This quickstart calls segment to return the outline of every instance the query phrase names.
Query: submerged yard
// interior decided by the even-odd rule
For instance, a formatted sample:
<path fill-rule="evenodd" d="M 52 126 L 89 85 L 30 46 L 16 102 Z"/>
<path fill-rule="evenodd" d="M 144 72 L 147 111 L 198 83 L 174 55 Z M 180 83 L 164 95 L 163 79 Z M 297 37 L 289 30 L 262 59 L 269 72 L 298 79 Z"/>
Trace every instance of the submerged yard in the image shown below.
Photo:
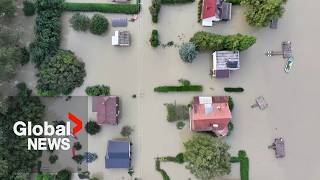
<path fill-rule="evenodd" d="M 161 176 L 154 168 L 154 158 L 158 156 L 175 155 L 183 150 L 183 142 L 191 136 L 188 125 L 182 130 L 177 130 L 175 124 L 171 124 L 166 121 L 166 103 L 188 104 L 194 95 L 225 95 L 224 87 L 242 86 L 246 92 L 239 94 L 226 94 L 233 97 L 235 104 L 232 121 L 234 125 L 234 131 L 226 140 L 231 146 L 231 154 L 236 155 L 239 149 L 245 149 L 250 160 L 250 180 L 257 180 L 287 180 L 316 180 L 320 175 L 318 170 L 320 159 L 316 155 L 320 148 L 315 138 L 319 135 L 318 130 L 319 122 L 316 114 L 319 98 L 318 93 L 320 89 L 316 73 L 319 62 L 312 53 L 317 51 L 318 36 L 314 36 L 320 29 L 320 25 L 311 22 L 317 22 L 316 7 L 320 2 L 300 1 L 289 1 L 286 6 L 286 12 L 284 16 L 279 22 L 279 29 L 275 30 L 250 28 L 246 23 L 240 6 L 234 8 L 232 21 L 220 23 L 211 28 L 203 28 L 197 22 L 197 12 L 196 3 L 184 5 L 170 6 L 162 6 L 158 24 L 151 24 L 151 18 L 148 9 L 151 1 L 143 1 L 142 10 L 137 21 L 129 24 L 127 28 L 112 28 L 103 36 L 96 36 L 89 33 L 74 32 L 68 21 L 73 13 L 67 12 L 63 13 L 63 35 L 62 48 L 71 50 L 85 63 L 87 75 L 83 86 L 75 90 L 72 95 L 79 96 L 85 95 L 85 88 L 92 85 L 105 84 L 111 86 L 111 94 L 119 96 L 121 100 L 121 115 L 120 124 L 116 127 L 105 125 L 97 136 L 89 136 L 89 151 L 98 153 L 98 159 L 93 163 L 89 165 L 90 172 L 98 177 L 115 180 L 130 178 L 126 170 L 105 170 L 104 163 L 107 141 L 120 135 L 121 126 L 130 125 L 135 129 L 132 137 L 133 145 L 133 165 L 135 172 L 135 176 L 144 179 L 160 180 Z M 158 29 L 161 43 L 172 41 L 179 45 L 187 41 L 196 31 L 203 30 L 220 34 L 228 34 L 239 33 L 255 35 L 258 42 L 248 50 L 241 53 L 241 69 L 231 74 L 229 79 L 213 79 L 208 75 L 212 64 L 211 52 L 199 54 L 192 64 L 186 64 L 181 61 L 176 47 L 154 48 L 150 46 L 149 40 L 152 29 Z M 267 50 L 280 49 L 282 40 L 292 40 L 294 48 L 294 55 L 296 60 L 292 71 L 288 75 L 283 72 L 284 61 L 278 57 L 268 58 L 264 54 Z M 160 85 L 175 84 L 179 78 L 189 79 L 192 83 L 203 85 L 203 93 L 175 93 L 161 94 L 153 92 L 153 88 Z M 166 163 L 161 166 L 173 180 L 196 179 L 181 165 Z M 111 37 L 116 29 L 130 30 L 132 40 L 131 47 L 124 48 L 111 46 Z M 283 137 L 286 142 L 287 158 L 276 160 L 272 151 L 266 148 L 277 137 Z M 34 87 L 35 83 L 34 70 L 30 64 L 19 73 L 16 80 L 25 80 L 29 86 Z M 270 106 L 264 111 L 250 108 L 256 97 L 264 95 Z M 232 173 L 222 179 L 239 180 L 239 166 L 233 165 Z M 110 21 L 112 17 L 130 17 L 130 15 L 104 14 Z M 303 16 L 296 16 L 297 12 L 304 11 Z M 132 98 L 133 93 L 137 95 L 136 99 Z M 85 13 L 91 17 L 94 13 Z M 75 0 L 80 3 L 86 0 Z M 93 114 L 89 117 L 94 119 Z"/>

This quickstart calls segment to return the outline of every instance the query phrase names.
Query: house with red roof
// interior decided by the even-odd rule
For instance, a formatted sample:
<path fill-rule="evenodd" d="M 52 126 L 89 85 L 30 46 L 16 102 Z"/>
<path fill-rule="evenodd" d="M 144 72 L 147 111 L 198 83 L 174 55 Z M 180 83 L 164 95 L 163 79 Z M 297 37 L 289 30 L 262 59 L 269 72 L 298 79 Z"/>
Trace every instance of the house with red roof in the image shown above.
<path fill-rule="evenodd" d="M 95 96 L 93 97 L 92 98 L 92 111 L 97 113 L 97 123 L 100 124 L 106 124 L 117 125 L 119 120 L 120 109 L 119 104 L 119 97 L 115 96 Z"/>
<path fill-rule="evenodd" d="M 232 5 L 231 3 L 224 2 L 224 0 L 203 0 L 202 7 L 201 20 L 202 18 L 202 26 L 213 26 L 213 22 L 217 22 L 223 20 L 229 20 L 231 19 L 231 15 Z"/>
<path fill-rule="evenodd" d="M 228 105 L 228 96 L 215 96 L 205 97 L 197 96 L 193 98 L 192 106 L 190 114 L 190 127 L 192 131 L 205 132 L 212 132 L 219 136 L 226 136 L 228 133 L 228 125 L 232 117 L 231 112 Z"/>

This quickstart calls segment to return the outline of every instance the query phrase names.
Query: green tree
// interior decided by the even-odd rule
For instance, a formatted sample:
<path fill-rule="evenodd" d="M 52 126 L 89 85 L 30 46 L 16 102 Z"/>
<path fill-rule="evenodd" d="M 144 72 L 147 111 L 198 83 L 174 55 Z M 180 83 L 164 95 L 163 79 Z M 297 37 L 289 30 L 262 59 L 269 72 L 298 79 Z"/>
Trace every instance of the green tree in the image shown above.
<path fill-rule="evenodd" d="M 32 1 L 28 0 L 24 0 L 23 3 L 23 11 L 26 17 L 27 16 L 33 16 L 35 13 L 36 8 L 35 5 Z"/>
<path fill-rule="evenodd" d="M 70 51 L 64 51 L 60 50 L 55 56 L 50 59 L 48 63 L 44 65 L 39 72 L 37 76 L 39 77 L 37 86 L 38 94 L 41 95 L 48 96 L 61 95 L 59 94 L 69 95 L 76 87 L 80 87 L 83 83 L 86 74 L 84 66 L 85 66 L 83 62 L 78 61 L 75 55 Z"/>
<path fill-rule="evenodd" d="M 220 139 L 208 134 L 194 134 L 192 139 L 183 144 L 186 150 L 184 154 L 184 158 L 187 163 L 186 168 L 197 177 L 204 180 L 209 180 L 213 179 L 218 176 L 222 176 L 230 173 L 231 169 L 230 159 L 230 155 L 228 152 L 229 146 Z"/>
<path fill-rule="evenodd" d="M 6 81 L 12 78 L 16 73 L 18 66 L 19 63 L 20 65 L 20 61 L 22 57 L 21 51 L 19 48 L 13 47 L 0 47 L 0 81 Z"/>
<path fill-rule="evenodd" d="M 149 6 L 149 11 L 152 17 L 152 22 L 157 23 L 158 21 L 158 15 L 160 11 L 161 7 L 161 0 L 152 0 L 152 3 L 150 7 Z"/>
<path fill-rule="evenodd" d="M 129 137 L 133 131 L 134 131 L 132 127 L 128 126 L 123 126 L 121 131 L 120 134 L 125 137 Z"/>
<path fill-rule="evenodd" d="M 16 11 L 16 7 L 15 2 L 14 0 L 1 0 L 0 3 L 0 18 L 3 17 L 9 18 L 13 17 Z"/>
<path fill-rule="evenodd" d="M 89 121 L 85 126 L 85 128 L 88 134 L 93 135 L 98 134 L 96 133 L 100 132 L 101 127 L 100 127 L 99 123 L 98 125 L 95 121 Z"/>
<path fill-rule="evenodd" d="M 90 18 L 88 16 L 78 13 L 77 13 L 73 15 L 69 21 L 74 30 L 79 31 L 85 31 L 89 29 L 90 23 Z"/>
<path fill-rule="evenodd" d="M 151 34 L 150 40 L 149 41 L 152 47 L 158 47 L 160 43 L 159 40 L 159 34 L 157 30 L 153 30 Z"/>
<path fill-rule="evenodd" d="M 246 7 L 248 9 L 245 13 L 246 19 L 249 25 L 256 27 L 265 27 L 273 20 L 279 19 L 283 15 L 284 11 L 283 3 L 284 5 L 285 1 L 283 0 L 241 0 L 241 5 Z"/>
<path fill-rule="evenodd" d="M 93 34 L 100 35 L 101 35 L 107 31 L 109 24 L 108 20 L 103 15 L 99 14 L 95 14 L 92 18 L 90 24 L 90 30 Z"/>
<path fill-rule="evenodd" d="M 71 158 L 78 164 L 82 164 L 84 158 L 83 155 L 76 155 Z"/>
<path fill-rule="evenodd" d="M 49 157 L 49 161 L 52 165 L 53 164 L 58 160 L 58 156 L 56 155 L 50 155 Z"/>
<path fill-rule="evenodd" d="M 196 58 L 197 54 L 197 52 L 195 44 L 191 42 L 186 42 L 188 43 L 183 43 L 179 50 L 179 53 L 180 57 L 184 62 L 188 63 L 192 63 L 195 58 Z"/>
<path fill-rule="evenodd" d="M 80 142 L 75 142 L 73 146 L 76 150 L 81 150 L 82 146 Z"/>
<path fill-rule="evenodd" d="M 97 85 L 93 86 L 89 86 L 85 88 L 87 89 L 85 91 L 88 96 L 106 96 L 110 95 L 110 87 L 105 85 Z"/>
<path fill-rule="evenodd" d="M 55 180 L 71 180 L 72 172 L 67 169 L 62 169 L 64 170 L 60 170 L 55 177 Z"/>

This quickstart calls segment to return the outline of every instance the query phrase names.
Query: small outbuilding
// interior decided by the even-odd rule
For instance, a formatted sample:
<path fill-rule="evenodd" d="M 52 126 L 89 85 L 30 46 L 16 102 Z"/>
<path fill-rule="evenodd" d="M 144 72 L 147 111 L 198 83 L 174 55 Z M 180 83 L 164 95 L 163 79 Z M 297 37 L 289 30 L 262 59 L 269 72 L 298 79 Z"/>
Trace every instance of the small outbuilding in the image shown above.
<path fill-rule="evenodd" d="M 115 33 L 112 37 L 112 45 L 115 46 L 130 46 L 130 35 L 129 31 L 115 31 Z"/>
<path fill-rule="evenodd" d="M 129 169 L 131 165 L 131 152 L 130 143 L 129 141 L 121 140 L 109 140 L 108 143 L 107 148 L 107 152 L 105 158 L 105 168 L 107 169 L 122 168 Z"/>
<path fill-rule="evenodd" d="M 213 63 L 212 76 L 218 78 L 227 78 L 230 76 L 230 72 L 236 70 L 240 69 L 239 51 L 217 51 L 213 53 Z"/>
<path fill-rule="evenodd" d="M 94 96 L 92 99 L 92 110 L 93 112 L 97 112 L 97 123 L 100 124 L 106 124 L 117 125 L 119 122 L 120 108 L 119 97 L 115 96 Z"/>

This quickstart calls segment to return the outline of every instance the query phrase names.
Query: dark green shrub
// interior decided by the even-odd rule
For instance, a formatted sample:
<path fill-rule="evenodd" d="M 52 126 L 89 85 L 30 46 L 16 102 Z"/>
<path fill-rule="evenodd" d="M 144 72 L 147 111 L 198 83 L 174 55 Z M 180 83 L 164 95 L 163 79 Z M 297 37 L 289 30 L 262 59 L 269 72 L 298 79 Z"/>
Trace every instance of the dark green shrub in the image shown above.
<path fill-rule="evenodd" d="M 239 163 L 240 161 L 240 174 L 241 180 L 249 180 L 249 158 L 247 156 L 246 152 L 244 150 L 240 150 L 239 152 L 238 150 L 238 156 L 236 157 L 231 157 L 230 162 L 233 163 Z"/>
<path fill-rule="evenodd" d="M 194 2 L 194 0 L 161 0 L 161 3 L 164 4 L 179 4 L 190 3 Z"/>
<path fill-rule="evenodd" d="M 49 161 L 52 165 L 53 164 L 58 160 L 58 156 L 56 155 L 50 155 L 49 157 Z"/>
<path fill-rule="evenodd" d="M 185 124 L 183 121 L 178 121 L 176 124 L 177 129 L 181 130 L 182 129 L 184 128 Z"/>
<path fill-rule="evenodd" d="M 180 120 L 188 120 L 189 118 L 189 109 L 188 107 L 184 105 L 168 104 L 166 105 L 167 111 L 167 121 L 170 122 L 174 122 Z"/>
<path fill-rule="evenodd" d="M 153 23 L 157 23 L 158 22 L 158 18 L 161 7 L 161 0 L 152 0 L 152 3 L 150 7 L 149 6 L 149 11 L 152 17 L 152 21 Z"/>
<path fill-rule="evenodd" d="M 60 170 L 55 177 L 55 180 L 71 180 L 72 173 L 70 173 L 72 172 L 66 169 L 62 169 L 64 170 Z"/>
<path fill-rule="evenodd" d="M 21 62 L 20 60 L 21 65 L 24 65 L 28 63 L 30 59 L 30 56 L 28 51 L 26 47 L 22 47 L 24 48 L 20 48 L 22 57 L 21 58 Z"/>
<path fill-rule="evenodd" d="M 179 82 L 179 84 L 180 82 L 182 86 L 190 86 L 191 84 L 192 83 L 188 80 L 186 79 L 182 79 L 182 78 L 178 80 Z"/>
<path fill-rule="evenodd" d="M 75 142 L 73 146 L 75 149 L 76 150 L 78 151 L 81 150 L 82 146 L 80 142 Z"/>
<path fill-rule="evenodd" d="M 161 170 L 160 164 L 160 160 L 157 158 L 155 162 L 155 166 L 157 167 L 155 167 L 158 172 L 160 172 L 160 173 L 162 176 L 163 180 L 170 180 L 170 178 L 166 172 L 166 170 L 165 172 L 162 168 Z"/>
<path fill-rule="evenodd" d="M 99 127 L 101 126 L 94 121 L 89 121 L 85 126 L 86 132 L 91 135 L 94 135 L 98 133 L 99 132 L 100 132 L 101 127 Z"/>
<path fill-rule="evenodd" d="M 72 17 L 69 21 L 74 30 L 79 31 L 85 31 L 89 29 L 90 23 L 90 18 L 88 16 L 78 13 L 77 13 L 72 16 Z"/>
<path fill-rule="evenodd" d="M 198 22 L 200 23 L 202 20 L 202 10 L 203 0 L 199 0 L 198 5 L 198 10 L 197 14 Z"/>
<path fill-rule="evenodd" d="M 190 40 L 190 42 L 194 43 L 199 51 L 210 51 L 233 50 L 237 50 L 242 51 L 247 49 L 252 46 L 256 42 L 256 38 L 252 36 L 246 35 L 237 34 L 233 35 L 220 35 L 212 33 L 202 31 L 195 33 L 193 37 Z"/>
<path fill-rule="evenodd" d="M 245 90 L 241 87 L 226 87 L 225 86 L 224 91 L 229 92 L 242 92 Z"/>
<path fill-rule="evenodd" d="M 94 86 L 90 86 L 86 87 L 86 91 L 85 89 L 87 95 L 90 96 L 106 96 L 110 95 L 110 87 L 105 85 L 96 85 Z"/>
<path fill-rule="evenodd" d="M 69 11 L 82 11 L 96 12 L 111 13 L 115 13 L 134 14 L 138 14 L 140 11 L 140 1 L 138 0 L 136 4 L 120 4 L 100 3 L 75 3 L 65 2 L 63 5 L 64 10 Z"/>
<path fill-rule="evenodd" d="M 129 137 L 133 131 L 133 128 L 129 126 L 123 126 L 121 131 L 120 134 L 125 137 Z"/>
<path fill-rule="evenodd" d="M 233 4 L 231 5 L 240 5 L 242 0 L 226 0 L 226 2 L 231 3 Z"/>
<path fill-rule="evenodd" d="M 227 136 L 229 136 L 232 132 L 234 128 L 234 126 L 232 122 L 229 122 L 228 125 L 228 132 Z"/>
<path fill-rule="evenodd" d="M 189 43 L 183 43 L 179 50 L 179 54 L 181 59 L 186 63 L 192 63 L 193 61 L 196 57 L 198 52 L 197 52 L 195 44 L 191 42 L 187 42 Z"/>
<path fill-rule="evenodd" d="M 76 155 L 71 158 L 78 164 L 82 164 L 84 158 L 83 155 Z"/>
<path fill-rule="evenodd" d="M 98 35 L 102 35 L 104 33 L 108 30 L 109 23 L 107 19 L 107 17 L 106 19 L 103 15 L 97 14 L 95 14 L 92 18 L 90 24 L 90 29 L 91 33 Z"/>
<path fill-rule="evenodd" d="M 33 2 L 29 0 L 25 0 L 24 2 L 23 0 L 23 11 L 25 16 L 33 16 L 35 13 L 36 8 L 34 3 Z"/>
<path fill-rule="evenodd" d="M 229 96 L 228 99 L 228 104 L 230 111 L 232 111 L 234 107 L 234 103 L 232 97 Z"/>
<path fill-rule="evenodd" d="M 202 91 L 202 86 L 200 85 L 191 85 L 189 86 L 161 86 L 154 88 L 154 91 L 157 92 L 167 93 L 170 92 L 197 92 Z"/>
<path fill-rule="evenodd" d="M 184 154 L 182 153 L 178 153 L 175 158 L 177 163 L 181 163 L 180 164 L 184 163 Z"/>
<path fill-rule="evenodd" d="M 152 47 L 158 47 L 160 43 L 159 40 L 159 35 L 157 30 L 153 30 L 151 34 L 151 37 L 149 41 Z"/>

